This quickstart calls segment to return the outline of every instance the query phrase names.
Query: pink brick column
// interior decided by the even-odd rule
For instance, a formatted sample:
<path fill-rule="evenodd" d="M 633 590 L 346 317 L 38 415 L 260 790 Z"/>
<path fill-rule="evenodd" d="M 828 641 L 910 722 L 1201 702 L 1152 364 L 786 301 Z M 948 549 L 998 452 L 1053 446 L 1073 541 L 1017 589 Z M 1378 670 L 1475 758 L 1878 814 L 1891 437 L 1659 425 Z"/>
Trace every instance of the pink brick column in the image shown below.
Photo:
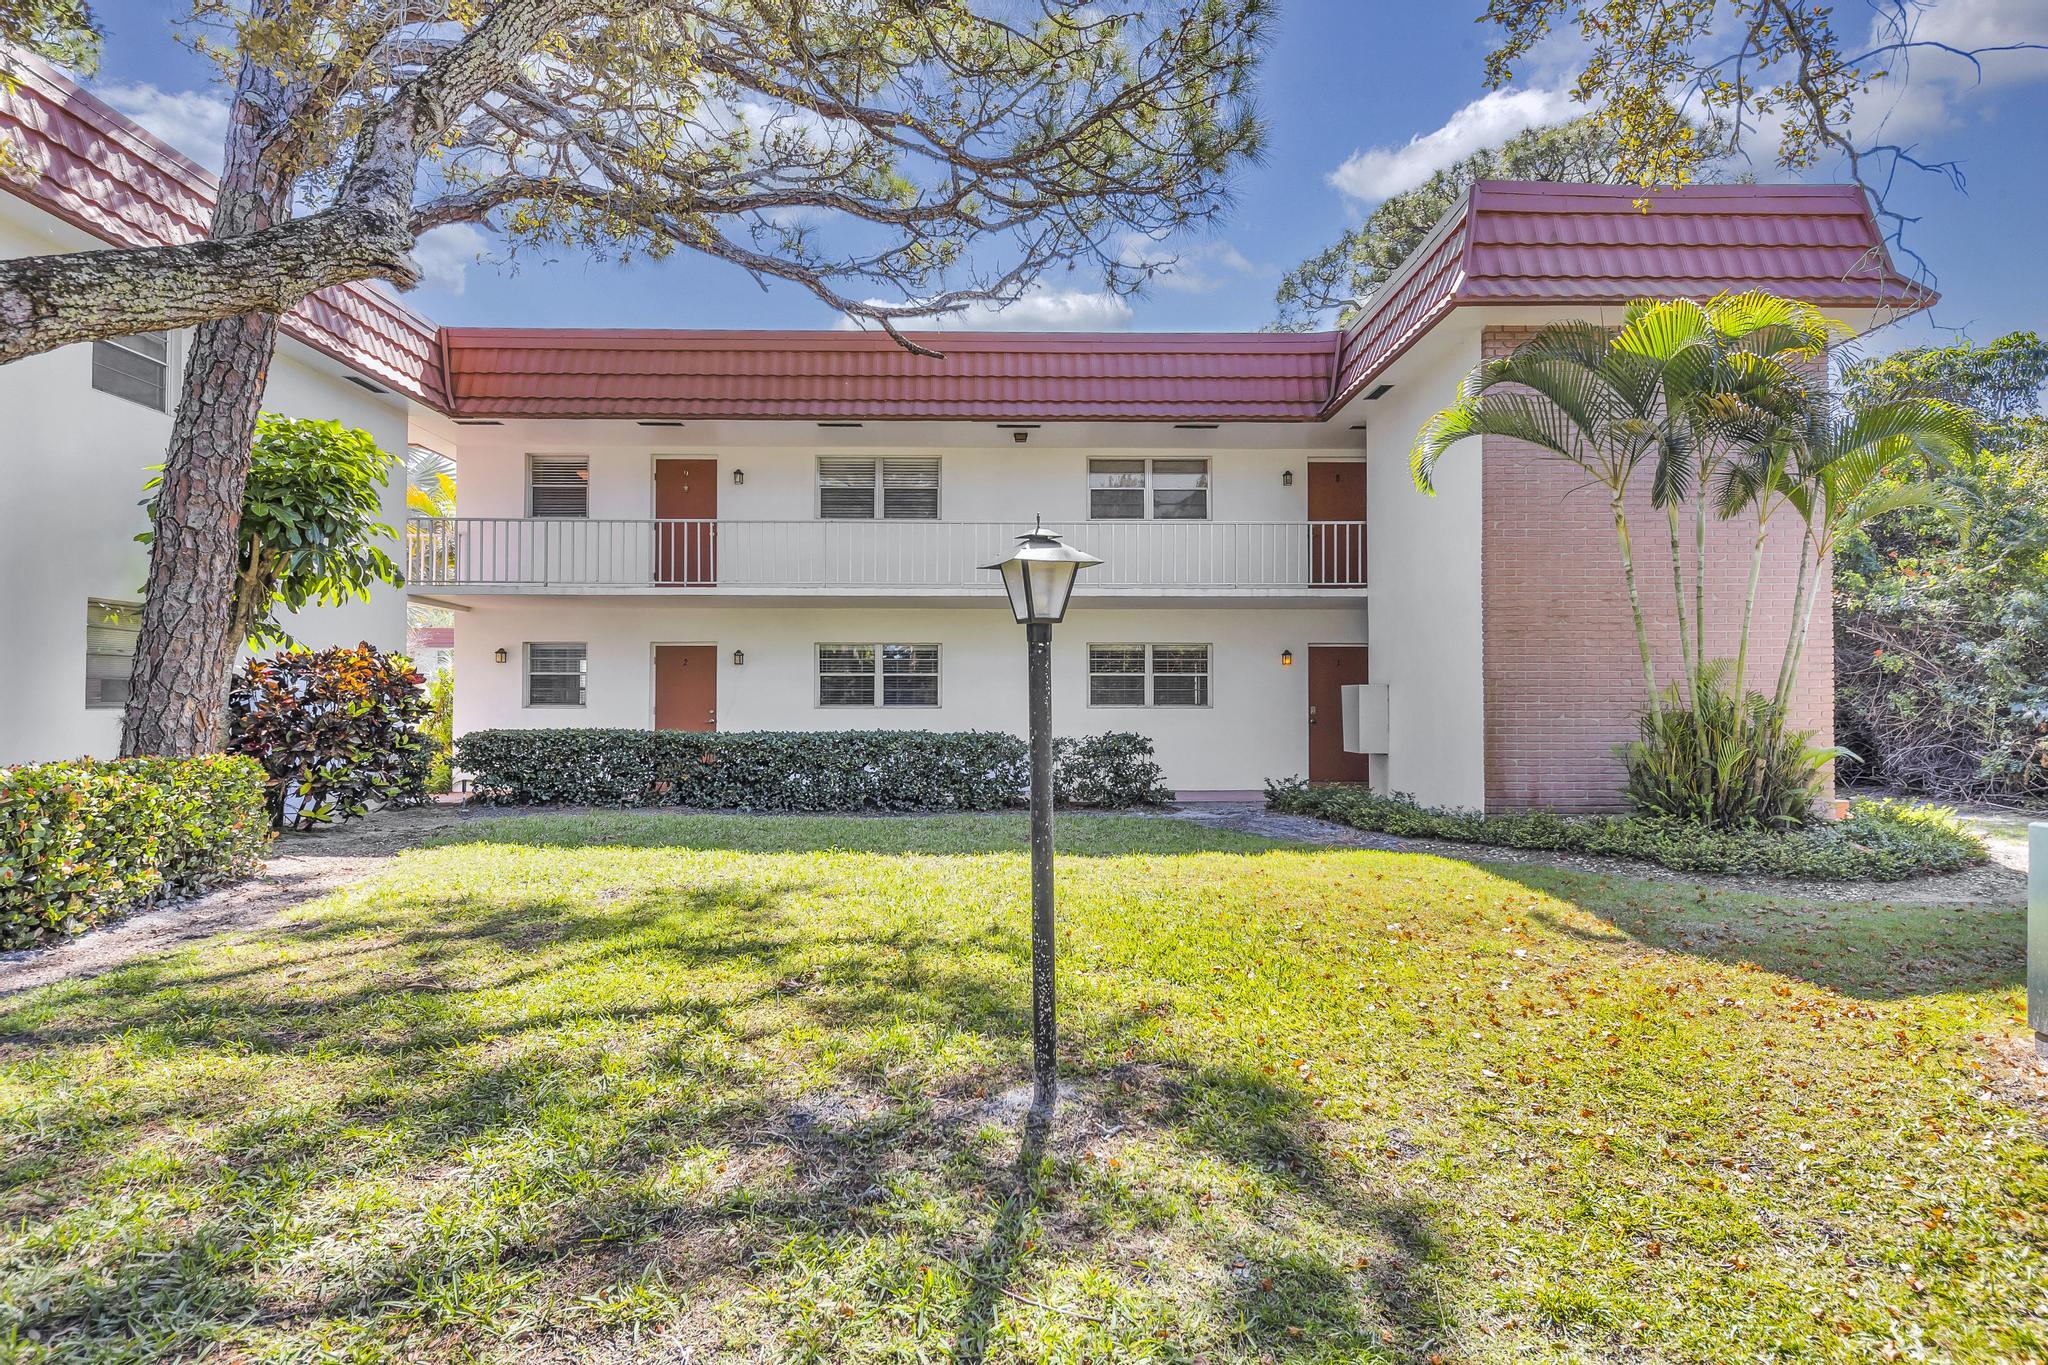
<path fill-rule="evenodd" d="M 1622 809 L 1623 768 L 1614 751 L 1633 737 L 1643 701 L 1641 674 L 1606 493 L 1569 467 L 1517 442 L 1482 439 L 1482 567 L 1487 803 L 1490 810 L 1541 808 L 1580 813 Z M 1647 467 L 1630 493 L 1629 514 L 1639 585 L 1665 683 L 1674 681 L 1678 663 L 1667 527 L 1662 513 L 1651 507 Z M 1751 689 L 1767 691 L 1774 684 L 1790 620 L 1799 541 L 1798 519 L 1786 509 L 1774 517 L 1760 586 L 1749 673 Z M 1753 524 L 1710 520 L 1707 558 L 1708 656 L 1732 658 L 1738 635 Z M 1833 742 L 1833 638 L 1830 595 L 1817 601 L 1793 704 L 1793 722 L 1824 744 Z M 1504 355 L 1536 329 L 1489 326 L 1482 341 L 1486 357 Z M 1691 600 L 1690 514 L 1682 525 L 1688 611 Z"/>

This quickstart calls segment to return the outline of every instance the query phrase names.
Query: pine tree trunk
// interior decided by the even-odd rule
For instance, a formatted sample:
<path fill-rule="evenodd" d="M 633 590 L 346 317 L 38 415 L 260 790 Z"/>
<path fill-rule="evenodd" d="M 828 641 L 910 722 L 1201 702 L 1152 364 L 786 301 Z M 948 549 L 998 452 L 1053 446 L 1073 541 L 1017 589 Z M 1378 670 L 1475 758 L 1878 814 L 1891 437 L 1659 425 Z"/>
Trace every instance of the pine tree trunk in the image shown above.
<path fill-rule="evenodd" d="M 237 649 L 234 604 L 239 566 L 238 531 L 254 431 L 278 329 L 275 315 L 255 314 L 202 326 L 194 333 L 184 386 L 158 496 L 154 538 L 123 738 L 123 754 L 190 755 L 217 751 L 224 745 L 226 698 Z"/>
<path fill-rule="evenodd" d="M 150 565 L 122 738 L 122 754 L 187 756 L 219 751 L 225 744 L 227 695 L 241 638 L 236 628 L 235 593 L 239 568 L 239 525 L 256 424 L 278 335 L 278 315 L 266 311 L 202 324 L 194 331 L 157 498 Z M 262 62 L 244 62 L 233 110 L 223 177 L 210 232 L 216 239 L 267 229 L 288 209 L 289 178 L 265 162 L 261 133 L 266 108 L 274 107 L 281 82 Z"/>

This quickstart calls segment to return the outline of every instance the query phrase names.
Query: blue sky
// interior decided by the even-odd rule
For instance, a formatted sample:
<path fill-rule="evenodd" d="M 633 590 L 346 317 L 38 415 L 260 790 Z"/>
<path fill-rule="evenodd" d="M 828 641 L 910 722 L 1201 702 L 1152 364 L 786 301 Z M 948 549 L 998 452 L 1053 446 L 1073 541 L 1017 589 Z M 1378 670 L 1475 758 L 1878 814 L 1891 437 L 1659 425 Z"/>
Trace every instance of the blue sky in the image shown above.
<path fill-rule="evenodd" d="M 1171 246 L 1181 270 L 1127 305 L 1099 293 L 1099 282 L 1074 273 L 1047 282 L 1046 293 L 1000 319 L 998 325 L 1187 330 L 1254 328 L 1270 320 L 1279 274 L 1362 218 L 1375 200 L 1488 141 L 1571 112 L 1562 92 L 1570 51 L 1545 53 L 1518 90 L 1486 97 L 1480 73 L 1491 30 L 1472 22 L 1481 0 L 1283 0 L 1275 40 L 1262 70 L 1260 103 L 1270 130 L 1270 155 L 1238 177 L 1236 205 L 1200 236 Z M 1933 317 L 1889 329 L 1876 349 L 1964 332 L 1984 340 L 2016 328 L 2042 328 L 2048 281 L 2037 250 L 2038 224 L 2048 220 L 2048 161 L 2040 145 L 2048 119 L 2048 53 L 1989 58 L 1983 82 L 1949 58 L 1922 57 L 1910 85 L 1866 101 L 1866 118 L 1886 117 L 1885 138 L 1912 144 L 1927 158 L 1959 160 L 1969 183 L 1966 193 L 1924 174 L 1902 181 L 1896 203 L 1921 216 L 1909 237 L 1934 270 L 1945 299 Z M 421 254 L 431 277 L 409 300 L 434 320 L 450 324 L 717 327 L 830 327 L 837 315 L 795 285 L 775 284 L 766 291 L 725 263 L 692 257 L 618 265 L 564 253 L 503 263 L 487 236 L 460 228 L 429 241 Z M 108 32 L 103 67 L 93 83 L 103 96 L 200 160 L 215 164 L 224 105 L 210 66 L 174 42 L 161 0 L 103 0 L 96 7 Z M 1921 33 L 1971 44 L 2048 39 L 2048 0 L 1938 0 Z M 1837 27 L 1853 32 L 1867 0 L 1839 0 Z M 1753 170 L 1763 180 L 1785 179 L 1758 145 Z"/>

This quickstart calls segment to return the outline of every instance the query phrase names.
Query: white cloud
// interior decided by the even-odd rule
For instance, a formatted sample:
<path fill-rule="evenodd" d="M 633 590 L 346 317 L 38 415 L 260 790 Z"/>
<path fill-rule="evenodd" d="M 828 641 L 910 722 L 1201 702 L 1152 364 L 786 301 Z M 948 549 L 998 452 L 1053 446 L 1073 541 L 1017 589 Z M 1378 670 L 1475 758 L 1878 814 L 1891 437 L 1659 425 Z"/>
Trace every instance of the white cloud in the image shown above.
<path fill-rule="evenodd" d="M 1496 145 L 1526 129 L 1566 121 L 1580 111 L 1565 89 L 1493 91 L 1457 110 L 1439 129 L 1417 136 L 1401 147 L 1382 147 L 1354 153 L 1326 178 L 1331 185 L 1353 198 L 1371 204 L 1424 183 L 1430 175 L 1486 147 Z"/>
<path fill-rule="evenodd" d="M 431 230 L 418 238 L 413 255 L 422 273 L 422 285 L 453 294 L 463 294 L 466 283 L 466 270 L 489 245 L 489 236 L 473 224 L 456 223 Z"/>
<path fill-rule="evenodd" d="M 907 330 L 927 329 L 997 331 L 1113 331 L 1127 329 L 1133 320 L 1133 310 L 1124 298 L 1107 290 L 1056 289 L 1037 284 L 1008 306 L 979 302 L 959 311 L 930 319 L 903 319 L 898 325 Z M 838 324 L 842 330 L 874 327 L 873 323 L 843 317 Z M 890 301 L 877 299 L 868 301 L 881 305 Z"/>
<path fill-rule="evenodd" d="M 2048 79 L 2048 50 L 1986 51 L 1977 64 L 1937 47 L 1921 47 L 1881 61 L 1894 73 L 1859 98 L 1852 132 L 1860 139 L 1910 142 L 1913 138 L 1959 126 L 1967 103 L 1989 90 Z M 2048 41 L 2048 11 L 2039 0 L 1946 0 L 1940 5 L 1914 12 L 1911 40 L 1966 51 Z M 1873 48 L 1897 41 L 1899 34 L 1880 17 L 1874 18 L 1866 41 Z"/>
<path fill-rule="evenodd" d="M 207 91 L 167 92 L 149 83 L 95 87 L 94 93 L 105 102 L 193 160 L 217 172 L 222 164 L 229 111 L 228 100 Z"/>
<path fill-rule="evenodd" d="M 1271 272 L 1246 258 L 1232 243 L 1225 241 L 1202 241 L 1168 244 L 1139 233 L 1129 233 L 1120 242 L 1118 256 L 1121 264 L 1137 269 L 1149 264 L 1155 266 L 1150 281 L 1162 288 L 1184 293 L 1207 293 L 1226 286 L 1235 277 L 1250 278 Z"/>

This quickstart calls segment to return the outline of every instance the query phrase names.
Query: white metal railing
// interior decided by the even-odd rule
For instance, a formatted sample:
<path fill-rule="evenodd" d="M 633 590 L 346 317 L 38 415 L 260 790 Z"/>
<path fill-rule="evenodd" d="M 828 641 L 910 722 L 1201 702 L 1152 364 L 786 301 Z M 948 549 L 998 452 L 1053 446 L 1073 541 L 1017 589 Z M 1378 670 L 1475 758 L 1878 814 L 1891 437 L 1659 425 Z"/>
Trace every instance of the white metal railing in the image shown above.
<path fill-rule="evenodd" d="M 885 589 L 954 589 L 998 591 L 998 582 L 979 567 L 1009 554 L 1021 524 L 894 520 L 749 521 L 456 517 L 412 519 L 407 532 L 407 576 L 414 587 L 569 588 L 713 588 L 738 592 Z M 1103 521 L 1049 526 L 1105 561 L 1082 577 L 1081 591 L 1355 588 L 1365 586 L 1365 524 L 1361 522 L 1224 522 L 1188 521 Z"/>

